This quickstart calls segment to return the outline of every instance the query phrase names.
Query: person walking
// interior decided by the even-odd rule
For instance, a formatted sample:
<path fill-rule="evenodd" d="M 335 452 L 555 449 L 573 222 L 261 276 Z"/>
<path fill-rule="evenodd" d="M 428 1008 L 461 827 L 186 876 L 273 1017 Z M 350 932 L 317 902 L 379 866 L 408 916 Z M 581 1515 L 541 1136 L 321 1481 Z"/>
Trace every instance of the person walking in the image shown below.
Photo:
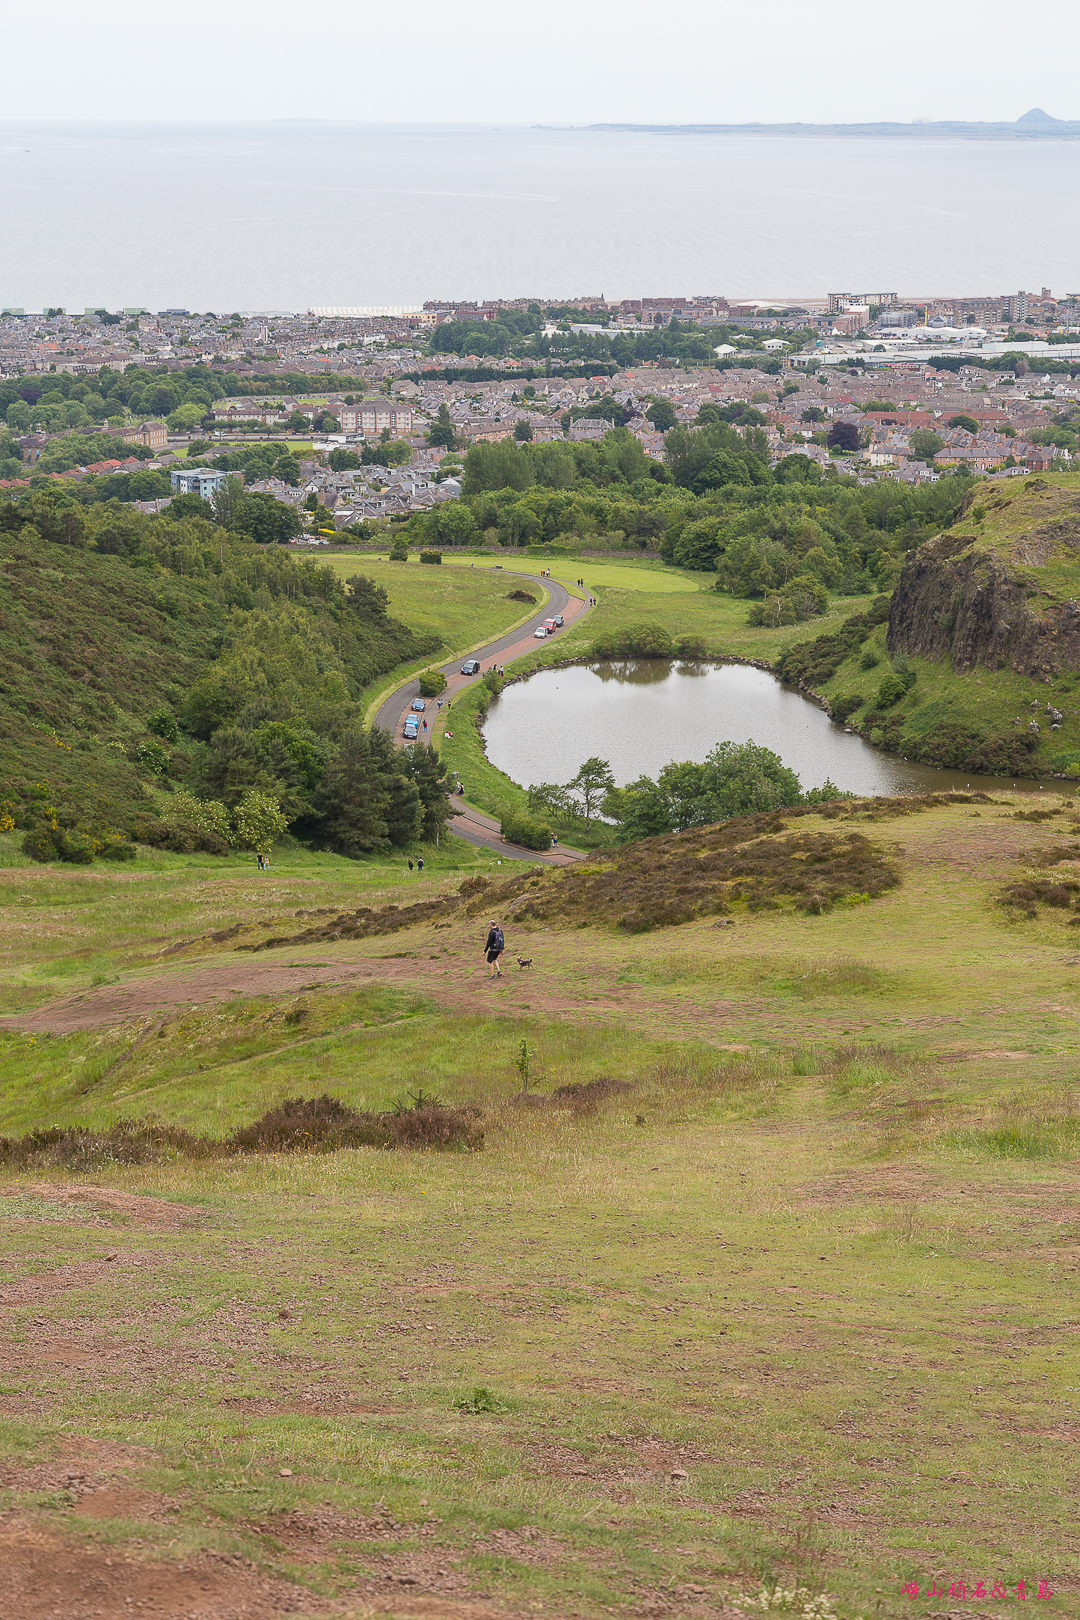
<path fill-rule="evenodd" d="M 417 866 L 419 874 L 422 874 L 424 869 L 424 861 L 423 857 L 418 857 Z"/>
<path fill-rule="evenodd" d="M 490 967 L 489 978 L 493 979 L 501 975 L 501 968 L 499 964 L 499 957 L 505 948 L 504 937 L 501 929 L 496 920 L 491 920 L 489 931 L 484 948 L 486 959 Z"/>
<path fill-rule="evenodd" d="M 413 861 L 410 857 L 408 860 L 408 869 L 410 873 L 414 870 Z"/>

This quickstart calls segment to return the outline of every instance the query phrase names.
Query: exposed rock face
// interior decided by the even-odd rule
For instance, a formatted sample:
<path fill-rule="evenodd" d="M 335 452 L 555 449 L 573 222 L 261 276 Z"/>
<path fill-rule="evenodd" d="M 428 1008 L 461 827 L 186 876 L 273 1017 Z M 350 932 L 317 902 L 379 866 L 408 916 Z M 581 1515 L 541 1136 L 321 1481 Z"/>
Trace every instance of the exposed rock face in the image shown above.
<path fill-rule="evenodd" d="M 941 534 L 908 555 L 891 605 L 887 641 L 889 653 L 917 654 L 939 662 L 950 658 L 955 673 L 967 673 L 980 664 L 991 669 L 1007 667 L 1032 677 L 1054 675 L 1066 669 L 1080 669 L 1080 600 L 1066 597 L 1059 571 L 1052 580 L 1040 578 L 1039 566 L 1062 558 L 1077 563 L 1080 582 L 1080 525 L 1067 520 L 1031 528 L 1017 537 L 1006 553 L 983 545 L 977 535 L 954 533 Z"/>

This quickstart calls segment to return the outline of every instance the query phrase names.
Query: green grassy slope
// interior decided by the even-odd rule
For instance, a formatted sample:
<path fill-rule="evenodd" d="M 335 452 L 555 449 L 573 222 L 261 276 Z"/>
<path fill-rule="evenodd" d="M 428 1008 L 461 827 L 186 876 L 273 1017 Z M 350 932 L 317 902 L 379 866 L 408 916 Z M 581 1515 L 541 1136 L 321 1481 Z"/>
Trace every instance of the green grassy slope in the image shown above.
<path fill-rule="evenodd" d="M 486 1145 L 475 1153 L 353 1151 L 125 1165 L 100 1156 L 0 1172 L 7 1270 L 0 1382 L 6 1580 L 74 1552 L 105 1607 L 118 1569 L 116 1610 L 153 1575 L 167 1591 L 188 1566 L 238 1611 L 271 1607 L 250 1583 L 279 1582 L 277 1607 L 316 1617 L 335 1598 L 346 1615 L 431 1612 L 461 1620 L 485 1597 L 516 1614 L 725 1616 L 738 1600 L 799 1586 L 843 1620 L 972 1607 L 943 1589 L 1002 1581 L 1009 1598 L 977 1609 L 1011 1614 L 1019 1580 L 1051 1587 L 1040 1614 L 1080 1614 L 1070 1503 L 1077 1491 L 1074 1290 L 1080 1156 L 1074 906 L 1001 907 L 997 896 L 1022 876 L 1080 883 L 1076 814 L 1057 795 L 1030 820 L 1022 795 L 915 807 L 866 802 L 857 829 L 895 862 L 901 882 L 877 899 L 816 914 L 737 911 L 734 928 L 704 918 L 644 935 L 510 919 L 507 942 L 536 966 L 488 984 L 476 921 L 246 955 L 204 936 L 232 919 L 277 934 L 294 912 L 415 896 L 398 862 L 278 864 L 265 885 L 240 865 L 169 856 L 141 875 L 14 868 L 0 874 L 0 920 L 9 1008 L 76 991 L 83 1031 L 4 1027 L 2 1131 L 150 1116 L 218 1135 L 289 1096 L 329 1093 L 356 1106 L 387 1108 L 421 1089 L 478 1109 Z M 465 873 L 454 854 L 432 885 L 449 893 Z M 842 823 L 807 815 L 791 830 L 834 833 Z M 604 1077 L 630 1089 L 563 1094 Z M 521 1041 L 531 1070 L 528 1100 L 521 1097 Z"/>

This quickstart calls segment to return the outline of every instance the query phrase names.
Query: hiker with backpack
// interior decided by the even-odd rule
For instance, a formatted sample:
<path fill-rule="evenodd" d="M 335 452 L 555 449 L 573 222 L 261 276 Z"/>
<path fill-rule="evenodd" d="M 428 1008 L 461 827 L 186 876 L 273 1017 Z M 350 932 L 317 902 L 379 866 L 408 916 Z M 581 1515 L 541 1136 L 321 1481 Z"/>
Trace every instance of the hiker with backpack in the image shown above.
<path fill-rule="evenodd" d="M 505 948 L 504 936 L 501 929 L 496 921 L 492 920 L 484 949 L 491 970 L 489 977 L 493 979 L 501 974 L 501 969 L 499 965 L 499 957 Z"/>

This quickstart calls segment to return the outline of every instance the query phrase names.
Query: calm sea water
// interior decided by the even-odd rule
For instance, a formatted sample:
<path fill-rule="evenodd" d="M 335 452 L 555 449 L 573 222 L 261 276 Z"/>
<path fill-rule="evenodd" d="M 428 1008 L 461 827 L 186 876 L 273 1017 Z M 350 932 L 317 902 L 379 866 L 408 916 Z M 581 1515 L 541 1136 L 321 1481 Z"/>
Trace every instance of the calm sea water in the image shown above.
<path fill-rule="evenodd" d="M 1071 292 L 1080 281 L 1080 143 L 683 136 L 498 127 L 383 126 L 286 120 L 267 124 L 0 124 L 0 207 L 4 228 L 0 305 L 81 309 L 87 305 L 286 310 L 321 304 L 413 303 L 432 298 L 597 294 L 622 297 L 653 293 L 794 297 L 838 289 L 977 293 L 1042 287 Z"/>
<path fill-rule="evenodd" d="M 616 782 L 622 786 L 644 774 L 654 778 L 669 761 L 702 760 L 720 741 L 755 742 L 777 753 L 806 788 L 822 786 L 828 778 L 841 789 L 870 796 L 1012 786 L 1040 792 L 1037 782 L 1021 779 L 1014 783 L 925 767 L 883 753 L 830 720 L 824 712 L 766 672 L 742 665 L 716 666 L 641 660 L 542 672 L 510 687 L 492 703 L 484 730 L 487 757 L 521 786 L 570 781 L 586 758 L 596 755 L 610 762 Z"/>

